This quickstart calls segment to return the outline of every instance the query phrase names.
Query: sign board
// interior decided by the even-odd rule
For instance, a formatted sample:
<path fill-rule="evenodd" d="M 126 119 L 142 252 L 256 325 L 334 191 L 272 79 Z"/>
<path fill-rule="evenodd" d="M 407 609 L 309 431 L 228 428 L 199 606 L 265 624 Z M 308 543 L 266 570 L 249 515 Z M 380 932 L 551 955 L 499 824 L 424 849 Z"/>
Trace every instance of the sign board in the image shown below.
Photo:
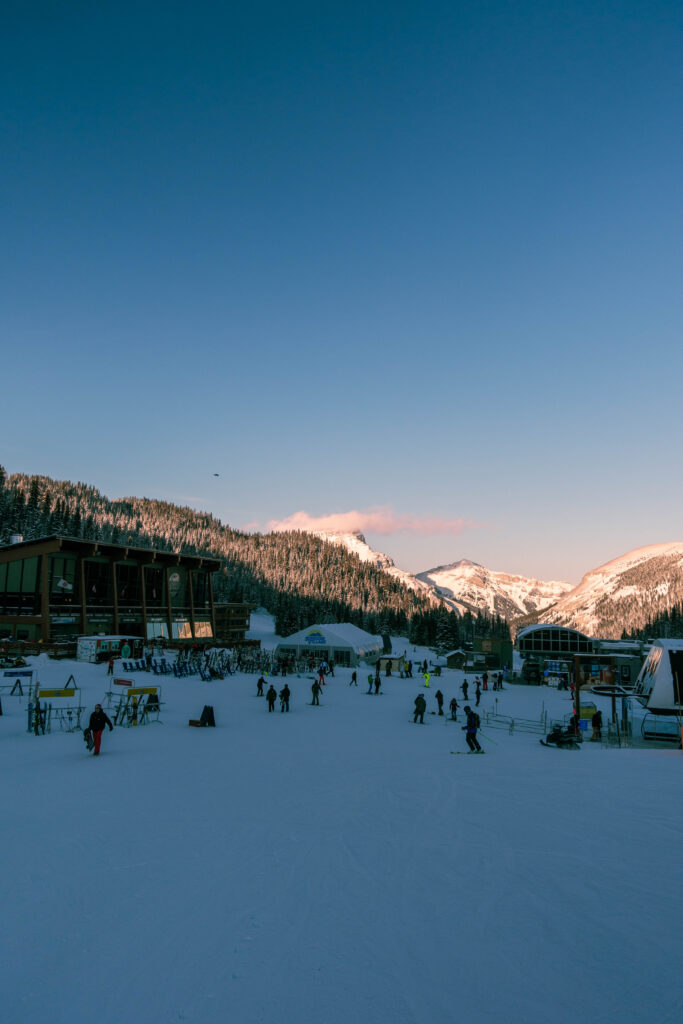
<path fill-rule="evenodd" d="M 313 630 L 305 636 L 305 640 L 306 644 L 317 645 L 326 645 L 326 639 L 324 635 L 318 630 Z"/>
<path fill-rule="evenodd" d="M 128 696 L 151 695 L 157 695 L 157 687 L 136 687 L 128 689 Z"/>
<path fill-rule="evenodd" d="M 41 689 L 37 696 L 40 699 L 63 697 L 74 697 L 76 692 L 74 689 L 47 689 L 45 690 Z"/>
<path fill-rule="evenodd" d="M 116 685 L 124 686 L 128 687 L 132 686 L 132 680 L 129 680 L 117 678 L 113 678 L 113 683 Z"/>

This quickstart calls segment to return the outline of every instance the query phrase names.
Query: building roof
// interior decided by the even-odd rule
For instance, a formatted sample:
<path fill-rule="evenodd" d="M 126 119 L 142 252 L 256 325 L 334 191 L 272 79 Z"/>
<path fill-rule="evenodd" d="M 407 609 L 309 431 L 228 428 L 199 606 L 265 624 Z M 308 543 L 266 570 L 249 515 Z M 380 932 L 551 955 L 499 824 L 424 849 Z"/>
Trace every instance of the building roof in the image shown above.
<path fill-rule="evenodd" d="M 560 630 L 575 634 L 588 640 L 593 639 L 580 631 L 567 626 L 551 623 L 537 623 L 525 627 L 517 632 L 516 637 L 517 640 L 535 631 L 541 630 L 554 629 Z"/>
<path fill-rule="evenodd" d="M 369 633 L 350 623 L 327 623 L 312 625 L 283 639 L 282 644 L 307 644 L 313 647 L 317 644 L 321 646 L 326 644 L 341 647 L 351 647 L 365 649 L 371 646 L 383 645 L 382 638 Z M 320 634 L 320 639 L 313 639 L 315 633 Z"/>
<path fill-rule="evenodd" d="M 46 537 L 0 546 L 0 556 L 6 556 L 15 552 L 21 552 L 21 557 L 30 557 L 35 554 L 54 553 L 62 551 L 93 555 L 100 554 L 111 557 L 128 558 L 139 560 L 146 557 L 163 565 L 183 565 L 197 569 L 201 568 L 211 572 L 218 572 L 221 567 L 221 560 L 201 555 L 183 554 L 175 552 L 129 545 L 122 545 L 100 540 L 90 540 L 59 535 L 52 535 Z M 0 560 L 7 561 L 7 556 Z"/>

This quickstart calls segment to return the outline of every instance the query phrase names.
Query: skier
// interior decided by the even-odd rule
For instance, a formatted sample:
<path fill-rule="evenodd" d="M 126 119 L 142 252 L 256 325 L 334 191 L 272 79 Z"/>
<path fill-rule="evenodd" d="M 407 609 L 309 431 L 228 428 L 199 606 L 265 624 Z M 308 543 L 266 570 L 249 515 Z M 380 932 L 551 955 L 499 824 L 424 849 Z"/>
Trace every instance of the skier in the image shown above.
<path fill-rule="evenodd" d="M 468 683 L 466 679 L 462 682 L 461 688 L 464 699 L 467 700 L 468 698 Z"/>
<path fill-rule="evenodd" d="M 592 721 L 592 728 L 593 732 L 592 736 L 592 740 L 596 741 L 602 739 L 602 711 L 598 709 L 593 716 Z"/>
<path fill-rule="evenodd" d="M 263 688 L 265 684 L 265 680 L 262 675 L 257 682 L 257 696 L 263 696 Z"/>
<path fill-rule="evenodd" d="M 280 692 L 281 712 L 289 712 L 289 703 L 291 692 L 287 684 L 283 688 Z"/>
<path fill-rule="evenodd" d="M 275 702 L 277 697 L 277 693 L 275 689 L 271 682 L 271 684 L 266 694 L 268 705 L 268 712 L 274 711 Z"/>
<path fill-rule="evenodd" d="M 477 733 L 480 723 L 479 715 L 466 705 L 464 709 L 467 715 L 467 725 L 462 728 L 466 733 L 466 740 L 471 752 L 478 753 L 483 752 L 481 747 L 477 739 Z"/>
<path fill-rule="evenodd" d="M 357 682 L 357 672 L 355 669 L 352 673 L 351 679 L 349 685 L 350 686 L 354 685 L 357 687 L 358 683 Z"/>
<path fill-rule="evenodd" d="M 321 687 L 320 682 L 316 680 L 313 684 L 311 689 L 313 694 L 312 705 L 319 705 L 319 695 L 321 691 Z"/>
<path fill-rule="evenodd" d="M 114 672 L 114 659 L 113 657 L 109 659 L 108 665 L 107 676 L 113 676 Z"/>
<path fill-rule="evenodd" d="M 111 732 L 113 728 L 111 721 L 103 710 L 101 704 L 96 704 L 95 709 L 90 717 L 89 726 L 92 735 L 94 746 L 94 756 L 99 756 L 102 734 L 106 724 Z"/>
<path fill-rule="evenodd" d="M 480 702 L 481 694 L 481 687 L 478 679 L 477 678 L 475 687 L 476 701 L 476 706 L 479 706 Z"/>
<path fill-rule="evenodd" d="M 457 713 L 458 705 L 456 699 L 452 698 L 450 702 L 451 719 L 454 721 L 457 721 Z"/>
<path fill-rule="evenodd" d="M 426 708 L 426 702 L 424 696 L 419 693 L 414 702 L 415 707 L 414 718 L 414 723 L 417 723 L 419 717 L 420 724 L 424 724 L 424 715 Z"/>
<path fill-rule="evenodd" d="M 438 712 L 439 716 L 443 716 L 443 707 L 444 697 L 441 691 L 437 690 L 435 697 L 438 705 Z"/>
<path fill-rule="evenodd" d="M 483 673 L 482 680 L 482 685 L 484 690 L 487 691 L 488 689 L 488 674 L 486 671 Z"/>

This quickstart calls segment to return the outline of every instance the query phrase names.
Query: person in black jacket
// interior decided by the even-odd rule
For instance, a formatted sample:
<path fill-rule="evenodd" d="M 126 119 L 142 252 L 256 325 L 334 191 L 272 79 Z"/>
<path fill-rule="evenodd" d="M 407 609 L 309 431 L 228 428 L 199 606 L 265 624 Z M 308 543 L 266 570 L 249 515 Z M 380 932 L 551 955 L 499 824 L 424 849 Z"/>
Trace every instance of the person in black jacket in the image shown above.
<path fill-rule="evenodd" d="M 96 704 L 94 712 L 90 715 L 89 726 L 92 734 L 94 745 L 94 755 L 99 756 L 102 734 L 106 724 L 111 732 L 113 728 L 111 721 L 103 710 L 101 704 Z"/>
<path fill-rule="evenodd" d="M 272 684 L 271 684 L 266 694 L 268 705 L 268 712 L 273 712 L 275 707 L 275 702 L 277 697 L 277 693 L 275 689 Z"/>
<path fill-rule="evenodd" d="M 280 692 L 281 712 L 289 712 L 289 703 L 291 692 L 289 686 L 286 684 Z"/>

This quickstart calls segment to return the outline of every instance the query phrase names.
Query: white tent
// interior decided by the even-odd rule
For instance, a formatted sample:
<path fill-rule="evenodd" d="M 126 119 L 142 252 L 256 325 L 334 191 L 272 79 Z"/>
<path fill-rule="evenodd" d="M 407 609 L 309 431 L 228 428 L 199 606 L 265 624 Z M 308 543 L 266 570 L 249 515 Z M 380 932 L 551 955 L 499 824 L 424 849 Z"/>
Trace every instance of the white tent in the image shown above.
<path fill-rule="evenodd" d="M 318 664 L 322 660 L 333 661 L 336 665 L 357 666 L 362 659 L 375 659 L 383 650 L 383 642 L 381 637 L 372 635 L 349 623 L 339 624 L 315 624 L 282 640 L 276 648 L 276 656 L 287 657 L 291 656 L 300 657 L 312 656 Z"/>
<path fill-rule="evenodd" d="M 653 644 L 636 682 L 634 695 L 649 712 L 659 714 L 681 715 L 683 711 L 683 640 L 669 640 L 657 639 Z"/>

